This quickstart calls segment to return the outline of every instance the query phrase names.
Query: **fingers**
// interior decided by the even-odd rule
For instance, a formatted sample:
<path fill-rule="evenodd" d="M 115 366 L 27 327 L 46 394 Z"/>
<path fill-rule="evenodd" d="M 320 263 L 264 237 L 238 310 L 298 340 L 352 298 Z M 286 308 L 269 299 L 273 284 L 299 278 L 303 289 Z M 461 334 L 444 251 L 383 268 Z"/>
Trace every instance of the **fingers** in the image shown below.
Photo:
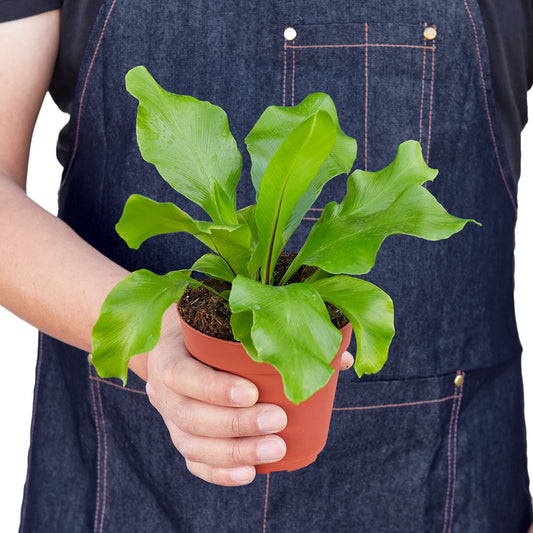
<path fill-rule="evenodd" d="M 228 373 L 217 371 L 189 356 L 176 358 L 166 367 L 163 373 L 163 382 L 168 388 L 179 391 L 182 395 L 215 405 L 245 407 L 254 405 L 258 398 L 258 391 L 256 386 L 251 382 L 245 379 Z"/>
<path fill-rule="evenodd" d="M 341 360 L 340 371 L 347 370 L 347 369 L 353 367 L 354 363 L 354 358 L 353 356 L 350 352 L 346 351 L 342 354 Z"/>
<path fill-rule="evenodd" d="M 148 356 L 148 379 L 146 389 L 150 402 L 161 414 L 175 447 L 184 457 L 191 473 L 209 482 L 227 486 L 246 485 L 255 478 L 255 464 L 269 463 L 281 460 L 286 452 L 286 446 L 282 438 L 274 434 L 284 429 L 287 423 L 287 416 L 279 406 L 268 404 L 257 404 L 258 390 L 253 383 L 243 378 L 224 372 L 218 371 L 194 359 L 185 348 L 179 336 L 168 335 L 162 338 L 157 347 Z"/>
<path fill-rule="evenodd" d="M 167 425 L 173 444 L 188 462 L 206 464 L 216 468 L 229 468 L 241 466 L 250 466 L 278 461 L 283 458 L 286 452 L 286 446 L 282 438 L 276 435 L 271 435 L 264 437 L 231 438 L 227 439 L 196 436 L 183 432 L 167 420 Z"/>
<path fill-rule="evenodd" d="M 186 464 L 189 471 L 194 475 L 201 479 L 210 483 L 228 487 L 246 485 L 252 482 L 255 478 L 256 472 L 254 466 L 249 466 L 229 468 L 223 468 L 213 467 L 209 465 L 187 461 Z"/>
<path fill-rule="evenodd" d="M 214 437 L 218 438 L 227 437 L 257 436 L 272 433 L 276 433 L 284 429 L 287 423 L 287 417 L 284 411 L 276 405 L 262 404 L 257 404 L 249 408 L 238 408 L 224 407 L 208 404 L 182 395 L 174 394 L 169 390 L 163 403 L 155 398 L 149 386 L 147 386 L 148 395 L 153 405 L 181 431 L 193 435 Z"/>

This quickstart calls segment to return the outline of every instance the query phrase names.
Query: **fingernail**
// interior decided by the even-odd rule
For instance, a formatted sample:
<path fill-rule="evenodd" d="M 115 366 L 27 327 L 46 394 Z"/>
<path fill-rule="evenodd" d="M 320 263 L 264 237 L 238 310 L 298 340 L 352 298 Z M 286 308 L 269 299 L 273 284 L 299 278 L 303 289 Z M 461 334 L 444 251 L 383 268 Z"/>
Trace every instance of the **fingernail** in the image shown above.
<path fill-rule="evenodd" d="M 230 393 L 232 402 L 237 405 L 248 406 L 252 405 L 256 402 L 257 398 L 257 392 L 253 387 L 240 385 L 232 388 Z"/>
<path fill-rule="evenodd" d="M 267 433 L 280 431 L 285 428 L 287 421 L 286 415 L 283 410 L 277 409 L 265 409 L 259 414 L 257 421 L 258 427 L 260 431 Z"/>
<path fill-rule="evenodd" d="M 254 474 L 254 469 L 247 467 L 238 467 L 232 469 L 230 473 L 231 480 L 237 483 L 244 483 L 252 481 Z"/>
<path fill-rule="evenodd" d="M 263 439 L 257 447 L 257 455 L 260 462 L 265 463 L 274 462 L 279 460 L 283 458 L 287 449 L 283 440 L 279 438 L 272 437 L 272 438 Z"/>

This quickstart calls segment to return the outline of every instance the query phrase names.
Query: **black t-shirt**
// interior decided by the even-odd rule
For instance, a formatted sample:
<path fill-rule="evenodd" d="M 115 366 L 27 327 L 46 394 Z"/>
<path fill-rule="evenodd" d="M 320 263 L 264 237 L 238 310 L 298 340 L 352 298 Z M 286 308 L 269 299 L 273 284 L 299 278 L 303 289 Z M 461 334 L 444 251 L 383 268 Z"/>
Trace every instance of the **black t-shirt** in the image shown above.
<path fill-rule="evenodd" d="M 478 0 L 484 23 L 487 36 L 492 75 L 498 111 L 505 143 L 514 175 L 518 178 L 520 171 L 520 133 L 527 121 L 527 90 L 533 85 L 533 0 Z M 16 19 L 55 9 L 61 8 L 61 30 L 59 55 L 49 92 L 62 111 L 70 112 L 75 84 L 86 41 L 102 0 L 0 0 L 0 22 Z M 58 144 L 58 158 L 64 164 L 68 135 L 68 126 L 61 132 Z"/>

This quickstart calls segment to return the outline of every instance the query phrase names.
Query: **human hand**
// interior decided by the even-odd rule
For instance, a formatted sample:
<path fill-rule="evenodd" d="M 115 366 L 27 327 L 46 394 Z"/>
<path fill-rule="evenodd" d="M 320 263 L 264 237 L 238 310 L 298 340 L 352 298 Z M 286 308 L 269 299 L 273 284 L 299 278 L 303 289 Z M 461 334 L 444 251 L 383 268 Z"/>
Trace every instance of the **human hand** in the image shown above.
<path fill-rule="evenodd" d="M 160 342 L 148 355 L 148 376 L 146 388 L 149 400 L 161 415 L 169 431 L 172 442 L 185 459 L 187 467 L 192 474 L 208 482 L 225 486 L 236 486 L 249 484 L 255 477 L 255 465 L 273 462 L 282 459 L 286 452 L 286 446 L 282 438 L 274 434 L 284 429 L 287 422 L 286 414 L 279 406 L 257 402 L 258 390 L 253 383 L 241 377 L 215 370 L 193 358 L 185 348 L 177 319 L 174 310 L 172 315 L 166 314 Z M 343 369 L 353 365 L 353 357 L 346 351 L 340 364 Z"/>

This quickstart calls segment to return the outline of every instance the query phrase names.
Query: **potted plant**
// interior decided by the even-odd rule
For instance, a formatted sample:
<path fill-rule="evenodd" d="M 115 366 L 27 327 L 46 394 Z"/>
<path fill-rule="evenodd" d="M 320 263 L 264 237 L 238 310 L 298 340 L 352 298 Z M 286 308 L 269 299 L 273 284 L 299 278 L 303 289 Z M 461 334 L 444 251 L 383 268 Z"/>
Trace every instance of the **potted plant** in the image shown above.
<path fill-rule="evenodd" d="M 410 140 L 401 144 L 394 162 L 378 172 L 355 171 L 348 176 L 346 197 L 340 203 L 328 202 L 300 250 L 288 261 L 281 252 L 326 183 L 333 177 L 350 171 L 356 157 L 356 141 L 342 132 L 332 99 L 324 93 L 311 94 L 295 107 L 267 107 L 245 140 L 252 161 L 251 176 L 257 195 L 257 204 L 236 210 L 236 191 L 241 169 L 241 155 L 229 130 L 226 113 L 220 108 L 189 96 L 171 94 L 160 87 L 144 67 L 135 67 L 126 76 L 126 89 L 138 99 L 137 138 L 143 159 L 154 164 L 163 178 L 177 191 L 201 207 L 211 220 L 196 221 L 173 203 L 159 203 L 139 195 L 130 195 L 116 230 L 134 250 L 152 235 L 188 231 L 212 251 L 199 258 L 190 268 L 157 275 L 147 270 L 134 271 L 110 291 L 92 332 L 93 363 L 101 377 L 119 377 L 126 384 L 129 357 L 153 349 L 159 340 L 163 312 L 176 301 L 186 310 L 191 290 L 211 297 L 213 304 L 227 311 L 233 340 L 223 340 L 201 333 L 182 320 L 185 345 L 194 356 L 212 366 L 246 376 L 258 385 L 261 401 L 277 403 L 288 412 L 289 426 L 280 434 L 287 441 L 287 455 L 282 462 L 259 466 L 257 471 L 292 470 L 311 463 L 326 442 L 341 353 L 346 349 L 353 328 L 357 342 L 355 369 L 358 375 L 377 372 L 384 365 L 394 332 L 393 304 L 389 296 L 375 285 L 354 276 L 370 272 L 383 239 L 390 235 L 402 233 L 430 240 L 444 239 L 461 230 L 469 220 L 450 215 L 422 184 L 435 178 L 438 172 L 425 164 L 419 143 Z M 333 324 L 326 304 L 349 325 Z M 306 437 L 297 423 L 301 416 L 312 435 Z M 213 281 L 192 278 L 192 271 L 209 276 Z M 304 451 L 297 449 L 300 444 L 310 444 Z M 326 414 L 316 415 L 316 408 L 322 408 Z"/>

